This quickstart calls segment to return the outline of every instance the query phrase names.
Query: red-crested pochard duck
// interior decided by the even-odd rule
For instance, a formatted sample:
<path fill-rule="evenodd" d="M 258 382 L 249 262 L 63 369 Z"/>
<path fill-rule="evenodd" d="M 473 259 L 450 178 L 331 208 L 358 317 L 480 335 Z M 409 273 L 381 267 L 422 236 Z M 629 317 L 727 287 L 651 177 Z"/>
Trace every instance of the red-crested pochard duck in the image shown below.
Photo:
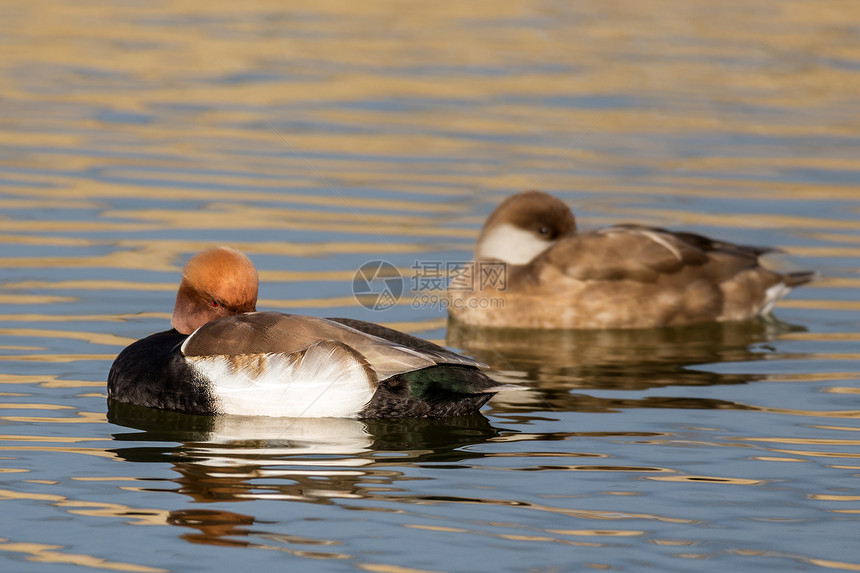
<path fill-rule="evenodd" d="M 578 234 L 574 215 L 564 202 L 546 193 L 534 190 L 518 193 L 506 199 L 491 213 L 477 239 L 474 274 L 449 286 L 449 315 L 458 322 L 475 326 L 517 328 L 570 329 L 650 328 L 707 322 L 744 320 L 770 313 L 776 301 L 796 286 L 812 281 L 817 274 L 809 272 L 780 273 L 763 267 L 758 257 L 775 249 L 734 244 L 695 234 L 637 225 L 618 225 Z M 481 275 L 480 264 L 505 264 L 505 275 L 495 274 L 492 281 Z"/>
<path fill-rule="evenodd" d="M 513 387 L 498 384 L 478 369 L 481 364 L 430 342 L 375 324 L 349 319 L 328 319 L 271 312 L 255 312 L 259 276 L 247 256 L 231 248 L 219 247 L 202 252 L 187 261 L 179 288 L 170 330 L 151 335 L 128 346 L 116 357 L 108 377 L 108 399 L 158 409 L 197 414 L 230 414 L 260 416 L 381 418 L 386 417 L 435 417 L 474 413 L 497 391 Z"/>

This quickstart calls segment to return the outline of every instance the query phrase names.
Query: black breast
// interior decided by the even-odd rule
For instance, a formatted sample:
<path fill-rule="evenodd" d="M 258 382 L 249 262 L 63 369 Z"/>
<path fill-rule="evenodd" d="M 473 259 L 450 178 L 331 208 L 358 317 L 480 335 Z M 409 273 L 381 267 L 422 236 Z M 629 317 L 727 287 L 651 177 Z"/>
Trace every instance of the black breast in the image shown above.
<path fill-rule="evenodd" d="M 214 401 L 207 384 L 196 376 L 179 349 L 187 337 L 173 329 L 151 335 L 128 346 L 115 359 L 108 376 L 108 396 L 110 400 L 158 409 L 197 414 L 215 414 Z"/>

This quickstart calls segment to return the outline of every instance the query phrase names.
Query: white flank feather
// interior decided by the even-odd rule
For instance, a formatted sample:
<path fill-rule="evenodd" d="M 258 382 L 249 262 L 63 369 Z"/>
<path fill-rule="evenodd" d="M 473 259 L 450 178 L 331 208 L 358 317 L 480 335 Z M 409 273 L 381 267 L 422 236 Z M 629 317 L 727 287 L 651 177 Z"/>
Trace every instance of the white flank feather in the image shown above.
<path fill-rule="evenodd" d="M 758 314 L 764 316 L 771 312 L 775 304 L 779 300 L 791 291 L 791 288 L 782 283 L 777 283 L 766 290 L 765 295 L 764 304 Z"/>
<path fill-rule="evenodd" d="M 336 346 L 320 344 L 312 347 L 302 354 L 286 355 L 273 353 L 235 356 L 193 356 L 186 358 L 202 378 L 206 380 L 216 401 L 216 408 L 219 413 L 252 416 L 301 417 L 355 417 L 371 398 L 375 390 L 363 365 L 345 350 Z"/>

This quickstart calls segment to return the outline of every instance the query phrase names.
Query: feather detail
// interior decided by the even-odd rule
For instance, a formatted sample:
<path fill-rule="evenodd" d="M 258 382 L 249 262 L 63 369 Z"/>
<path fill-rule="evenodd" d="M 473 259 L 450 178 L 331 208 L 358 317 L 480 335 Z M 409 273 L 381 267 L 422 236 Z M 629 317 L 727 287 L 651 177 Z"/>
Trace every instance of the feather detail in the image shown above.
<path fill-rule="evenodd" d="M 329 320 L 310 316 L 292 315 L 274 312 L 256 312 L 233 316 L 209 322 L 190 335 L 180 349 L 188 358 L 221 355 L 263 354 L 268 353 L 290 355 L 302 352 L 324 341 L 330 341 L 342 344 L 364 358 L 380 380 L 401 373 L 425 368 L 436 364 L 434 358 L 425 353 L 388 340 L 359 331 L 345 325 Z"/>
<path fill-rule="evenodd" d="M 227 355 L 189 356 L 188 360 L 196 374 L 207 381 L 218 413 L 243 415 L 293 417 L 356 417 L 374 394 L 378 381 L 375 374 L 363 357 L 342 343 L 322 341 L 303 351 L 289 355 L 274 353 Z"/>

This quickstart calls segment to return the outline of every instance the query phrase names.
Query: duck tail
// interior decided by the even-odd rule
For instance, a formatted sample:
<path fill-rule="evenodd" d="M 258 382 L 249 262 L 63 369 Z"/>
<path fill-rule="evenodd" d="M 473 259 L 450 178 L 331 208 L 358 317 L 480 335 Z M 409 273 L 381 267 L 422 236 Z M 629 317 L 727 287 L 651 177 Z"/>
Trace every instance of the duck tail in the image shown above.
<path fill-rule="evenodd" d="M 801 271 L 797 272 L 791 272 L 784 275 L 784 285 L 791 288 L 805 284 L 817 279 L 819 276 L 819 272 L 809 271 Z"/>

